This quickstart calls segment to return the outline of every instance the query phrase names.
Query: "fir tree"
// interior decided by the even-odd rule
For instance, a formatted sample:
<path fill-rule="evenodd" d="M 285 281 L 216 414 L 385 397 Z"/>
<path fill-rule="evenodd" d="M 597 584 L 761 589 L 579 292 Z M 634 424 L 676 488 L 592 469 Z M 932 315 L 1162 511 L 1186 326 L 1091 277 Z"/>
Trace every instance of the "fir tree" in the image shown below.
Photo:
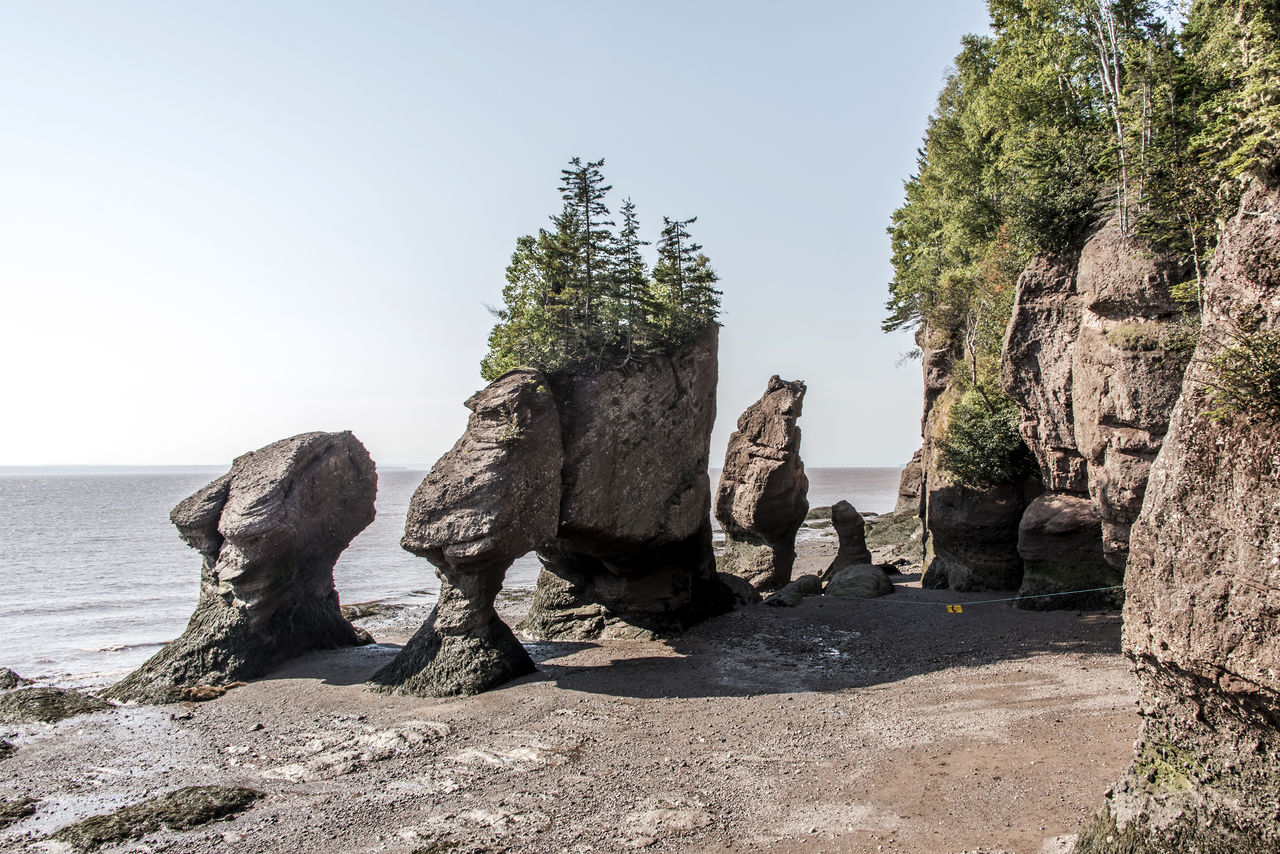
<path fill-rule="evenodd" d="M 645 348 L 652 340 L 652 318 L 658 308 L 652 297 L 647 266 L 641 253 L 641 247 L 650 243 L 639 238 L 639 222 L 632 199 L 627 198 L 621 207 L 622 226 L 611 248 L 611 294 L 614 305 L 615 328 L 623 341 L 628 359 L 638 350 Z"/>

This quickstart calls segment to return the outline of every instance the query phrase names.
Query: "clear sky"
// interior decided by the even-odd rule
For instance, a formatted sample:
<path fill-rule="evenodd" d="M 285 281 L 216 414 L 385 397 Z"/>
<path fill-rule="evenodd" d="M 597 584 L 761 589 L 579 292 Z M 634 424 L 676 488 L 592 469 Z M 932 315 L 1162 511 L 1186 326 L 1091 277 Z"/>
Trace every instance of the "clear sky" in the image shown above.
<path fill-rule="evenodd" d="M 558 172 L 570 156 L 605 160 L 614 210 L 626 194 L 635 199 L 647 239 L 656 239 L 662 216 L 699 218 L 693 230 L 721 276 L 723 292 L 719 413 L 711 460 L 717 465 L 738 414 L 762 393 L 770 374 L 808 381 L 802 454 L 808 466 L 899 465 L 919 446 L 920 364 L 895 365 L 912 342 L 878 331 L 891 273 L 886 225 L 912 169 L 924 126 L 961 35 L 987 28 L 982 0 L 898 0 L 894 2 L 362 2 L 0 2 L 0 413 L 0 465 L 228 463 L 234 455 L 303 430 L 353 429 L 382 464 L 428 464 L 450 447 L 465 426 L 464 398 L 483 385 L 477 369 L 515 239 L 542 226 L 559 207 Z"/>

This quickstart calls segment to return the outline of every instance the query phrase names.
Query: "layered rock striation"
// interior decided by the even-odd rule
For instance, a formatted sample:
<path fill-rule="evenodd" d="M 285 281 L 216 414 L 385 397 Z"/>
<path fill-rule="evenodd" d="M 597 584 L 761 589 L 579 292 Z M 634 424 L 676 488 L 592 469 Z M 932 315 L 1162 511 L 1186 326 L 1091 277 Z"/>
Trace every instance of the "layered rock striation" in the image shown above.
<path fill-rule="evenodd" d="M 1280 594 L 1280 406 L 1274 388 L 1254 387 L 1261 404 L 1251 411 L 1219 411 L 1223 379 L 1214 359 L 1246 339 L 1271 343 L 1253 351 L 1251 362 L 1263 374 L 1280 374 L 1280 369 L 1280 247 L 1280 183 L 1255 185 L 1245 194 L 1239 214 L 1225 228 L 1205 290 L 1202 332 L 1165 440 L 1151 471 L 1143 506 L 1129 542 L 1123 640 L 1125 653 L 1136 663 L 1145 719 L 1131 769 L 1110 793 L 1103 814 L 1080 834 L 1077 853 L 1140 854 L 1174 851 L 1263 853 L 1280 850 Z"/>
<path fill-rule="evenodd" d="M 281 662 L 311 650 L 356 645 L 370 639 L 341 616 L 332 568 L 351 540 L 375 518 L 376 468 L 364 447 L 351 433 L 312 433 L 287 438 L 237 458 L 229 472 L 178 504 L 170 515 L 184 541 L 203 555 L 200 598 L 184 633 L 103 695 L 113 699 L 172 703 L 199 686 L 216 686 L 260 676 Z"/>
<path fill-rule="evenodd" d="M 715 410 L 717 330 L 712 328 L 675 352 L 618 368 L 549 376 L 528 369 L 509 372 L 467 401 L 472 411 L 464 437 L 435 466 L 416 492 L 407 518 L 402 547 L 431 561 L 441 578 L 441 597 L 429 619 L 400 654 L 371 680 L 380 690 L 424 696 L 474 695 L 534 670 L 529 656 L 493 609 L 506 572 L 515 558 L 534 550 L 544 566 L 528 616 L 519 629 L 541 640 L 661 636 L 732 608 L 735 596 L 717 577 L 711 537 L 708 451 Z"/>
<path fill-rule="evenodd" d="M 808 482 L 799 452 L 801 433 L 796 423 L 801 414 L 806 387 L 802 381 L 786 382 L 775 375 L 769 379 L 764 395 L 740 415 L 736 430 L 730 437 L 715 500 L 715 514 L 727 539 L 721 563 L 722 571 L 742 577 L 761 590 L 773 590 L 789 583 L 795 558 L 795 537 L 808 512 Z"/>

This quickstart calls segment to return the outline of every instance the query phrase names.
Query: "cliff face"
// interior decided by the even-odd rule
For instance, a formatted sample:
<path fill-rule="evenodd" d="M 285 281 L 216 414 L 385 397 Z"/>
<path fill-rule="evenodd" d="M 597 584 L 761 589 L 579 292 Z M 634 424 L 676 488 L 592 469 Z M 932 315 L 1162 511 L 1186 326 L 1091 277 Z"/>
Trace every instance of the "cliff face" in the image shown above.
<path fill-rule="evenodd" d="M 924 559 L 922 582 L 924 587 L 964 590 L 1004 590 L 1018 587 L 1024 568 L 1017 550 L 1018 524 L 1034 488 L 1024 482 L 1003 484 L 989 489 L 973 489 L 956 484 L 940 464 L 938 439 L 945 433 L 948 412 L 960 394 L 948 381 L 956 350 L 954 343 L 926 327 L 916 336 L 923 352 L 925 403 L 921 457 L 923 473 L 922 517 L 924 521 Z"/>
<path fill-rule="evenodd" d="M 1132 533 L 1126 578 L 1124 649 L 1137 665 L 1144 708 L 1144 726 L 1129 773 L 1114 789 L 1101 816 L 1082 833 L 1077 851 L 1143 854 L 1168 851 L 1274 852 L 1280 849 L 1280 776 L 1280 559 L 1280 425 L 1275 411 L 1211 418 L 1214 385 L 1221 381 L 1211 361 L 1238 340 L 1239 331 L 1255 323 L 1262 331 L 1280 331 L 1280 187 L 1274 183 L 1249 190 L 1237 217 L 1226 227 L 1205 292 L 1206 302 L 1201 335 L 1162 449 L 1151 470 L 1144 505 Z M 1280 354 L 1271 352 L 1267 367 L 1274 372 Z"/>
<path fill-rule="evenodd" d="M 1180 387 L 1186 360 L 1168 349 L 1181 310 L 1168 293 L 1189 272 L 1170 255 L 1139 239 L 1123 237 L 1113 220 L 1092 236 L 1078 253 L 1036 256 L 1020 277 L 1002 359 L 1002 385 L 1023 411 L 1020 432 L 1037 459 L 1047 492 L 1033 502 L 1019 523 L 1018 550 L 1026 566 L 1020 593 L 1026 596 L 1114 586 L 1122 581 L 1131 525 L 1141 507 L 1150 465 L 1159 449 Z M 1108 592 L 1025 600 L 1025 607 L 1076 607 L 1117 602 L 1119 597 Z"/>

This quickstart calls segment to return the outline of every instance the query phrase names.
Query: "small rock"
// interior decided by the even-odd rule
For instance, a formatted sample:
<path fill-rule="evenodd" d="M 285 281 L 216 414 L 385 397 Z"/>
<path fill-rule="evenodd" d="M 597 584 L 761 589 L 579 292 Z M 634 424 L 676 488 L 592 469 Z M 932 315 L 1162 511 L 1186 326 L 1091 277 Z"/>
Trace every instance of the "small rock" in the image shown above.
<path fill-rule="evenodd" d="M 34 814 L 35 810 L 36 799 L 23 797 L 14 800 L 0 799 L 0 829 L 6 828 Z"/>
<path fill-rule="evenodd" d="M 825 595 L 840 598 L 874 598 L 895 593 L 894 585 L 889 580 L 884 570 L 877 566 L 869 564 L 859 564 L 836 571 L 824 591 Z"/>
<path fill-rule="evenodd" d="M 8 741 L 0 740 L 0 759 L 4 759 L 11 755 L 16 751 L 16 747 Z"/>
<path fill-rule="evenodd" d="M 803 575 L 788 584 L 765 599 L 763 604 L 775 607 L 794 607 L 800 604 L 803 599 L 815 595 L 819 595 L 822 591 L 822 584 L 817 575 Z"/>
<path fill-rule="evenodd" d="M 0 690 L 10 690 L 20 686 L 31 684 L 31 680 L 20 677 L 14 670 L 7 668 L 0 668 Z"/>
<path fill-rule="evenodd" d="M 138 839 L 163 827 L 176 831 L 183 831 L 242 812 L 264 795 L 257 790 L 230 786 L 190 786 L 105 814 L 92 817 L 65 827 L 51 835 L 51 840 L 68 844 L 80 851 L 93 851 L 102 846 Z"/>
<path fill-rule="evenodd" d="M 0 695 L 0 723 L 25 723 L 34 722 L 53 723 L 78 715 L 111 710 L 112 706 L 99 698 L 73 690 L 49 687 L 38 687 L 13 690 Z"/>

